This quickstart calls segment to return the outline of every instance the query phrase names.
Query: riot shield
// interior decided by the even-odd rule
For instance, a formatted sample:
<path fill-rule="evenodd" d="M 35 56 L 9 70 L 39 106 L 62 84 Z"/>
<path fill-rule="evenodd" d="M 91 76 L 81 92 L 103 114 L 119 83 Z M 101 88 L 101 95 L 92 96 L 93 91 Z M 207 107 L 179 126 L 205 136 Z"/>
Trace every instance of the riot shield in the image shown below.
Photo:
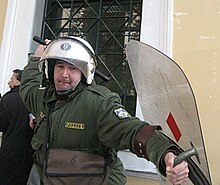
<path fill-rule="evenodd" d="M 206 185 L 211 184 L 211 180 L 209 172 L 208 165 L 200 122 L 195 97 L 191 86 L 186 76 L 178 64 L 170 58 L 158 50 L 146 44 L 132 40 L 127 44 L 126 51 L 127 58 L 136 90 L 140 103 L 140 105 L 145 121 L 153 125 L 161 125 L 163 133 L 180 148 L 180 153 L 190 148 L 192 143 L 198 152 L 201 163 L 199 163 L 195 156 L 194 156 L 186 160 L 188 161 L 190 170 L 190 178 L 188 182 L 184 183 L 186 185 L 196 184 L 197 185 Z M 169 184 L 163 177 L 161 180 L 161 184 Z"/>

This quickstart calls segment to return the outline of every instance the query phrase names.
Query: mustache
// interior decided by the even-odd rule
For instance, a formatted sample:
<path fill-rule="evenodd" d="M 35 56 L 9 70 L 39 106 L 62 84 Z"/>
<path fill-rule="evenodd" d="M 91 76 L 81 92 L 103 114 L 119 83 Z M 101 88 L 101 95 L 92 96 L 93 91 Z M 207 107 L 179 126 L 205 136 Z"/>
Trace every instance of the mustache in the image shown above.
<path fill-rule="evenodd" d="M 61 79 L 57 81 L 60 83 L 69 83 L 70 85 L 71 82 L 69 80 Z"/>

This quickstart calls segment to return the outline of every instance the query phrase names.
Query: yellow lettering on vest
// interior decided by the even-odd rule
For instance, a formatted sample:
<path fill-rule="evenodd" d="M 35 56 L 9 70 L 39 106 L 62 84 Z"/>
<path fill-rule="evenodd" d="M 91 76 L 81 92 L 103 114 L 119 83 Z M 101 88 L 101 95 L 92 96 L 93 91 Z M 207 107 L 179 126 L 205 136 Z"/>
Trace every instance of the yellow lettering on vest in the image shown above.
<path fill-rule="evenodd" d="M 83 123 L 78 123 L 70 122 L 66 122 L 65 127 L 66 128 L 79 129 L 85 129 L 85 124 Z"/>

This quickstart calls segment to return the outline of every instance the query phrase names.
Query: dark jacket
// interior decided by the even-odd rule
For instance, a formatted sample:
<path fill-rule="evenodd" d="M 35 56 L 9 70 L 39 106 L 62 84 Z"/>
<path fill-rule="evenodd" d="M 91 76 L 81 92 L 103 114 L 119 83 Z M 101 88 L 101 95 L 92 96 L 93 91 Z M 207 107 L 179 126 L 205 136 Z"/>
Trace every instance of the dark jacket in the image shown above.
<path fill-rule="evenodd" d="M 31 146 L 31 141 L 33 134 L 33 132 L 29 126 L 29 112 L 23 103 L 20 97 L 19 92 L 19 87 L 17 86 L 9 91 L 2 97 L 0 105 L 0 131 L 3 132 L 1 145 L 0 150 L 0 185 L 25 185 L 32 165 L 33 164 L 32 155 L 33 154 Z"/>

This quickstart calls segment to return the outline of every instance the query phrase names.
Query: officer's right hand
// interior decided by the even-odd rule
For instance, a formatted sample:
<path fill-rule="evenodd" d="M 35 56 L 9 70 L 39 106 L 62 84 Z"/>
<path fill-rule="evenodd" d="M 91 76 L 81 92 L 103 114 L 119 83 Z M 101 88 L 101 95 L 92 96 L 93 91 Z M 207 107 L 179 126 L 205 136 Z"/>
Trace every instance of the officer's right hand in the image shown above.
<path fill-rule="evenodd" d="M 41 57 L 43 55 L 44 51 L 47 46 L 51 41 L 52 40 L 46 39 L 45 38 L 46 45 L 44 45 L 40 44 L 37 48 L 34 54 L 34 57 Z"/>
<path fill-rule="evenodd" d="M 189 171 L 187 162 L 183 161 L 178 165 L 174 167 L 173 166 L 174 162 L 174 158 L 176 157 L 172 152 L 168 152 L 165 156 L 164 158 L 166 166 L 166 171 L 167 177 L 171 184 L 175 185 L 179 185 L 186 181 L 188 179 Z"/>

